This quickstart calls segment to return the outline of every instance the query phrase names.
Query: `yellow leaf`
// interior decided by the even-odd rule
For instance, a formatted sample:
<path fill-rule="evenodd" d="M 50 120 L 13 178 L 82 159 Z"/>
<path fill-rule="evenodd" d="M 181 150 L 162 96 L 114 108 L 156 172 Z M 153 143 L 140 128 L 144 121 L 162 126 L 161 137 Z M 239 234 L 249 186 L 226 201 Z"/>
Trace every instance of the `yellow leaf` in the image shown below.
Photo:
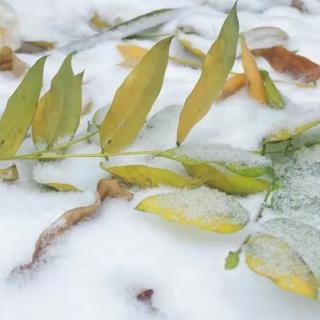
<path fill-rule="evenodd" d="M 108 22 L 101 18 L 101 17 L 96 11 L 92 17 L 91 16 L 90 22 L 91 26 L 98 30 L 102 30 L 106 29 L 111 26 Z"/>
<path fill-rule="evenodd" d="M 180 145 L 185 139 L 195 124 L 199 122 L 208 112 L 213 102 L 217 100 L 219 97 L 224 84 L 233 66 L 236 55 L 239 31 L 239 26 L 235 4 L 225 21 L 219 34 L 218 38 L 210 49 L 205 58 L 202 67 L 201 75 L 197 83 L 191 93 L 186 100 L 180 116 L 177 135 L 177 145 Z"/>
<path fill-rule="evenodd" d="M 183 46 L 182 47 L 194 56 L 202 60 L 205 58 L 206 54 L 198 48 L 194 47 L 190 41 L 186 39 L 180 39 L 178 38 L 179 43 Z"/>
<path fill-rule="evenodd" d="M 37 105 L 42 85 L 42 79 L 44 66 L 46 57 L 42 57 L 32 66 L 21 82 L 19 86 L 9 99 L 6 108 L 0 121 L 0 157 L 13 157 L 23 141 L 32 121 Z"/>
<path fill-rule="evenodd" d="M 164 194 L 150 196 L 141 201 L 136 208 L 137 210 L 155 213 L 166 219 L 183 224 L 189 224 L 205 230 L 223 233 L 231 233 L 236 232 L 243 228 L 249 220 L 249 216 L 246 210 L 234 199 L 230 196 L 215 190 L 211 190 L 202 186 L 201 188 L 190 190 L 182 190 L 175 192 Z"/>
<path fill-rule="evenodd" d="M 40 99 L 37 110 L 34 117 L 32 125 L 32 136 L 35 146 L 40 150 L 48 150 L 56 145 L 63 144 L 71 140 L 79 125 L 80 121 L 82 105 L 82 85 L 83 73 L 76 75 L 73 74 L 71 63 L 72 55 L 68 55 L 64 61 L 60 69 L 52 81 L 50 90 Z"/>
<path fill-rule="evenodd" d="M 264 84 L 263 79 L 259 70 L 256 63 L 255 59 L 253 55 L 246 45 L 244 37 L 240 35 L 240 40 L 242 56 L 242 62 L 248 82 L 249 92 L 252 98 L 261 103 L 267 104 L 268 101 Z"/>
<path fill-rule="evenodd" d="M 282 289 L 306 296 L 313 299 L 316 299 L 318 290 L 317 281 L 313 273 L 298 254 L 284 241 L 271 235 L 265 234 L 258 234 L 251 237 L 248 243 L 246 251 L 246 261 L 251 270 L 260 275 L 268 278 Z"/>
<path fill-rule="evenodd" d="M 138 64 L 143 57 L 148 51 L 148 49 L 146 49 L 137 45 L 117 45 L 117 48 L 121 54 L 124 60 L 123 62 L 119 64 L 119 65 L 127 67 L 133 67 Z"/>
<path fill-rule="evenodd" d="M 301 134 L 307 130 L 312 128 L 320 124 L 320 120 L 314 120 L 299 126 L 291 130 L 292 129 L 283 129 L 276 133 L 272 134 L 265 138 L 264 142 L 266 143 L 271 142 L 279 142 L 283 141 L 288 140 L 296 136 Z"/>
<path fill-rule="evenodd" d="M 160 41 L 144 56 L 140 62 L 130 73 L 122 84 L 118 89 L 108 112 L 102 123 L 100 130 L 100 143 L 103 151 L 112 152 L 116 152 L 132 143 L 135 139 L 140 130 L 144 124 L 145 120 L 161 89 L 168 61 L 169 48 L 172 37 Z"/>
<path fill-rule="evenodd" d="M 162 185 L 168 185 L 174 187 L 180 188 L 189 187 L 196 187 L 202 185 L 201 181 L 184 176 L 178 174 L 172 171 L 166 169 L 153 167 L 149 167 L 144 165 L 132 165 L 112 167 L 107 167 L 105 163 L 101 163 L 101 168 L 107 171 L 114 176 L 122 180 L 127 183 L 134 184 L 138 185 L 142 187 L 154 187 Z"/>
<path fill-rule="evenodd" d="M 40 183 L 58 191 L 82 191 L 78 189 L 78 188 L 71 184 L 66 183 L 54 182 L 48 182 L 44 183 Z"/>
<path fill-rule="evenodd" d="M 0 180 L 6 181 L 7 182 L 11 182 L 16 180 L 19 178 L 19 174 L 17 168 L 15 164 L 14 164 L 10 166 L 10 167 L 2 169 L 0 167 Z"/>
<path fill-rule="evenodd" d="M 221 95 L 220 94 L 221 99 L 224 99 L 232 95 L 246 85 L 247 79 L 245 74 L 238 74 L 234 75 L 228 79 L 227 80 L 224 85 L 223 88 Z"/>

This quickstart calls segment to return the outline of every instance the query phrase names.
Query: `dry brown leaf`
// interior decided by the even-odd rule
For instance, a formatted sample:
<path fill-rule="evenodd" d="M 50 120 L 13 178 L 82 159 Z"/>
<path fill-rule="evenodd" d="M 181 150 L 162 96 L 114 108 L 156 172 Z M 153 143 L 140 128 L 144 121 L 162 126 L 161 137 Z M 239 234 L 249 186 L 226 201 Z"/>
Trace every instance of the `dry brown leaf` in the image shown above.
<path fill-rule="evenodd" d="M 32 269 L 41 259 L 46 249 L 63 234 L 74 225 L 92 216 L 100 206 L 103 201 L 107 198 L 121 197 L 130 201 L 134 195 L 128 191 L 115 179 L 103 179 L 98 182 L 97 189 L 97 200 L 91 205 L 77 208 L 69 210 L 62 214 L 57 220 L 41 233 L 36 243 L 34 252 L 30 263 L 22 265 L 14 269 L 11 274 L 14 275 L 22 271 Z"/>
<path fill-rule="evenodd" d="M 247 82 L 247 78 L 245 74 L 241 73 L 242 74 L 238 74 L 231 76 L 233 77 L 228 78 L 224 85 L 220 98 L 223 99 L 224 99 L 232 95 L 243 87 L 246 83 Z"/>
<path fill-rule="evenodd" d="M 305 13 L 309 11 L 308 10 L 305 5 L 304 1 L 300 0 L 292 0 L 291 3 L 291 7 L 293 7 L 297 9 L 301 12 Z"/>
<path fill-rule="evenodd" d="M 242 36 L 240 36 L 241 52 L 242 62 L 248 82 L 248 87 L 250 96 L 258 102 L 266 104 L 267 102 L 267 97 L 263 79 L 256 63 L 255 59 L 253 55 L 246 45 L 245 38 Z"/>
<path fill-rule="evenodd" d="M 256 55 L 264 57 L 275 70 L 284 73 L 288 73 L 296 79 L 300 78 L 306 82 L 311 81 L 317 81 L 320 77 L 320 65 L 319 65 L 304 57 L 288 50 L 282 46 L 271 47 L 273 48 L 263 49 L 257 49 L 252 52 Z"/>
<path fill-rule="evenodd" d="M 20 77 L 21 76 L 27 71 L 28 67 L 28 65 L 18 58 L 10 47 L 5 46 L 1 48 L 0 53 L 0 71 L 12 71 L 12 72 L 16 77 Z"/>

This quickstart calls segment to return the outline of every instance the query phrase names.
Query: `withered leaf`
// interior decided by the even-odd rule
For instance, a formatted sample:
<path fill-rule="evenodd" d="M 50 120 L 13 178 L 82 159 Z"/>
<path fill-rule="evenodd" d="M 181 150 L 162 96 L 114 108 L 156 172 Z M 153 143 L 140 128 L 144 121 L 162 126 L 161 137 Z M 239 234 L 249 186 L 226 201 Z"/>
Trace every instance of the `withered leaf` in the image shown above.
<path fill-rule="evenodd" d="M 19 174 L 17 168 L 15 164 L 14 164 L 7 168 L 0 168 L 0 180 L 8 182 L 11 182 L 16 180 L 19 178 Z"/>
<path fill-rule="evenodd" d="M 320 65 L 302 56 L 288 50 L 282 46 L 276 46 L 271 48 L 265 49 L 257 49 L 252 52 L 257 56 L 261 56 L 265 58 L 269 63 L 273 69 L 282 73 L 287 73 L 296 79 L 300 78 L 304 81 L 317 81 L 320 77 Z"/>
<path fill-rule="evenodd" d="M 97 196 L 96 201 L 92 204 L 87 206 L 75 208 L 67 211 L 60 216 L 57 220 L 41 233 L 36 243 L 34 252 L 30 263 L 22 265 L 14 269 L 11 274 L 13 275 L 24 270 L 30 270 L 40 261 L 46 249 L 68 230 L 74 225 L 92 216 L 100 206 L 105 199 L 110 198 L 118 197 L 127 199 L 129 202 L 134 195 L 128 191 L 115 179 L 103 179 L 98 182 L 97 189 Z"/>
<path fill-rule="evenodd" d="M 16 56 L 12 49 L 9 47 L 5 46 L 1 48 L 0 53 L 0 71 L 12 71 L 12 72 L 16 77 L 20 77 L 21 76 L 27 71 L 28 67 L 28 65 Z"/>

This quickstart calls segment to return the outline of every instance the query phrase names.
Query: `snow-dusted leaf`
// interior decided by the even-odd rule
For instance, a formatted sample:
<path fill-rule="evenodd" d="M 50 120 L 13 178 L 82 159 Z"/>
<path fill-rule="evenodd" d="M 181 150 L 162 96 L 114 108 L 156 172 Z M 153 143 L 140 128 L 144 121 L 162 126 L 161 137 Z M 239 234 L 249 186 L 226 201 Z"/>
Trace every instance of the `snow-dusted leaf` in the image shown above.
<path fill-rule="evenodd" d="M 319 125 L 320 124 L 320 120 L 314 120 L 309 122 L 308 122 L 299 126 L 295 128 L 286 128 L 279 131 L 268 136 L 264 139 L 265 143 L 285 141 L 297 136 L 314 127 Z"/>
<path fill-rule="evenodd" d="M 162 185 L 166 185 L 179 188 L 194 187 L 200 186 L 202 182 L 196 179 L 193 179 L 189 177 L 178 174 L 173 171 L 167 169 L 154 167 L 150 167 L 145 165 L 128 165 L 124 166 L 108 167 L 105 163 L 101 163 L 101 168 L 109 172 L 109 173 L 127 183 L 134 184 L 138 185 L 142 187 L 154 187 Z"/>
<path fill-rule="evenodd" d="M 268 72 L 262 69 L 261 74 L 264 82 L 268 103 L 271 106 L 277 109 L 281 109 L 284 107 L 285 103 L 279 91 L 270 76 Z"/>
<path fill-rule="evenodd" d="M 246 74 L 249 93 L 252 98 L 261 103 L 267 103 L 267 97 L 265 88 L 262 76 L 259 70 L 254 57 L 250 50 L 248 48 L 245 41 L 244 37 L 240 36 L 241 51 L 242 63 Z"/>
<path fill-rule="evenodd" d="M 272 68 L 280 72 L 287 73 L 297 79 L 300 78 L 306 81 L 317 81 L 320 77 L 320 65 L 302 56 L 288 50 L 282 46 L 275 46 L 275 47 L 263 49 L 258 49 L 253 51 L 255 55 L 264 57 L 268 61 Z"/>
<path fill-rule="evenodd" d="M 318 287 L 316 278 L 306 263 L 288 243 L 272 235 L 260 233 L 251 237 L 247 245 L 246 252 L 246 261 L 251 270 L 262 276 L 269 278 L 272 281 L 278 286 L 283 289 L 315 299 L 317 296 Z"/>
<path fill-rule="evenodd" d="M 241 74 L 237 74 L 232 76 L 226 80 L 225 84 L 224 84 L 222 92 L 220 96 L 221 99 L 224 99 L 232 95 L 246 85 L 247 79 L 246 75 L 242 73 Z"/>
<path fill-rule="evenodd" d="M 197 83 L 186 100 L 180 116 L 177 134 L 177 144 L 180 145 L 185 139 L 191 130 L 208 112 L 211 107 L 212 103 L 218 99 L 224 84 L 233 66 L 235 60 L 239 31 L 239 25 L 237 15 L 236 3 L 226 19 L 224 23 L 217 39 L 209 50 L 204 60 L 202 67 L 201 75 Z"/>
<path fill-rule="evenodd" d="M 58 50 L 68 53 L 87 49 L 104 42 L 108 40 L 117 39 L 122 39 L 139 34 L 144 31 L 160 26 L 165 23 L 171 20 L 180 14 L 184 9 L 160 9 L 145 14 L 119 24 L 106 30 L 106 31 L 100 33 L 74 42 L 67 45 Z"/>
<path fill-rule="evenodd" d="M 206 55 L 203 51 L 198 48 L 195 47 L 188 39 L 178 38 L 178 40 L 182 47 L 195 57 L 201 60 L 201 61 L 204 60 L 204 59 Z"/>
<path fill-rule="evenodd" d="M 268 189 L 272 185 L 263 177 L 267 175 L 272 176 L 271 162 L 264 157 L 245 150 L 233 148 L 227 145 L 196 145 L 191 144 L 160 152 L 154 155 L 178 161 L 183 164 L 190 175 L 203 181 L 209 185 L 219 189 L 227 193 L 233 193 L 246 194 L 258 192 Z"/>
<path fill-rule="evenodd" d="M 9 157 L 14 156 L 22 143 L 30 126 L 35 113 L 42 85 L 43 71 L 46 57 L 42 57 L 31 67 L 12 96 L 9 99 L 5 110 L 0 121 L 0 157 Z"/>
<path fill-rule="evenodd" d="M 216 190 L 211 190 L 205 187 L 191 190 L 182 190 L 175 192 L 150 196 L 141 201 L 136 208 L 141 211 L 149 212 L 157 214 L 166 219 L 183 224 L 188 224 L 210 231 L 225 233 L 230 233 L 239 231 L 246 225 L 249 219 L 249 214 L 234 198 Z"/>
<path fill-rule="evenodd" d="M 46 229 L 41 233 L 36 243 L 34 252 L 30 263 L 17 267 L 12 272 L 12 276 L 24 270 L 28 270 L 30 269 L 43 258 L 43 255 L 48 247 L 52 244 L 69 229 L 76 224 L 89 218 L 94 214 L 104 200 L 108 198 L 119 197 L 124 198 L 130 201 L 133 195 L 121 186 L 116 180 L 110 179 L 101 179 L 97 186 L 97 198 L 95 202 L 90 205 L 69 210 L 64 213 Z"/>
<path fill-rule="evenodd" d="M 49 150 L 53 147 L 60 144 L 64 144 L 71 140 L 75 133 L 79 125 L 80 121 L 82 105 L 82 87 L 83 73 L 74 75 L 71 64 L 72 56 L 70 53 L 65 59 L 60 69 L 52 81 L 50 89 L 46 93 L 40 100 L 32 124 L 32 136 L 35 146 L 40 150 Z"/>
<path fill-rule="evenodd" d="M 16 181 L 19 177 L 19 174 L 17 168 L 15 164 L 14 164 L 9 167 L 5 168 L 0 168 L 0 180 L 8 182 Z"/>
<path fill-rule="evenodd" d="M 246 43 L 249 49 L 251 50 L 263 48 L 268 48 L 281 45 L 285 45 L 289 37 L 287 33 L 283 30 L 277 27 L 269 26 L 265 26 L 263 27 L 259 27 L 251 29 L 241 33 L 245 38 Z"/>
<path fill-rule="evenodd" d="M 127 67 L 133 67 L 139 63 L 142 58 L 148 51 L 148 49 L 146 49 L 140 46 L 136 45 L 127 44 L 123 44 L 121 45 L 117 45 L 118 50 L 121 54 L 124 60 L 124 61 L 119 64 L 119 65 Z"/>
<path fill-rule="evenodd" d="M 145 120 L 161 89 L 168 61 L 169 52 L 169 48 L 172 38 L 170 37 L 160 41 L 144 56 L 140 62 L 130 73 L 119 88 L 115 94 L 113 101 L 103 122 L 100 129 L 100 143 L 103 150 L 109 152 L 115 152 L 131 144 L 135 139 L 140 130 L 144 124 Z"/>

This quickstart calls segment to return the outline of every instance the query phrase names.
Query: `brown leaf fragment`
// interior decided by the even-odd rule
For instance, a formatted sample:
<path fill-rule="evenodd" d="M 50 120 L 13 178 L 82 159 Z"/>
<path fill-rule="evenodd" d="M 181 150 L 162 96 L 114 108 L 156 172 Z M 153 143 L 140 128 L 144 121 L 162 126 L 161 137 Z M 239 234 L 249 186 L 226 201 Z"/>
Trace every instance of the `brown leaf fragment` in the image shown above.
<path fill-rule="evenodd" d="M 144 289 L 144 290 L 140 292 L 137 296 L 137 300 L 143 302 L 151 302 L 152 297 L 154 293 L 154 290 L 152 289 Z"/>
<path fill-rule="evenodd" d="M 302 56 L 288 50 L 282 46 L 275 46 L 275 47 L 264 49 L 257 49 L 252 51 L 256 56 L 260 56 L 264 57 L 275 70 L 282 73 L 287 73 L 291 75 L 295 79 L 301 78 L 304 82 L 313 81 L 317 81 L 320 77 L 320 65 Z"/>
<path fill-rule="evenodd" d="M 134 195 L 128 191 L 115 179 L 103 179 L 98 182 L 97 189 L 97 198 L 95 202 L 88 206 L 80 207 L 69 210 L 64 213 L 53 223 L 41 233 L 36 243 L 34 252 L 30 263 L 19 266 L 12 271 L 11 276 L 26 270 L 30 270 L 41 261 L 46 250 L 52 244 L 69 229 L 80 222 L 91 217 L 97 210 L 106 198 L 111 198 L 118 197 L 127 199 L 129 202 Z"/>
<path fill-rule="evenodd" d="M 291 7 L 293 7 L 297 9 L 301 12 L 303 13 L 307 13 L 308 11 L 308 9 L 307 9 L 303 0 L 292 0 L 291 3 Z"/>
<path fill-rule="evenodd" d="M 10 47 L 5 46 L 1 48 L 0 53 L 0 71 L 12 71 L 12 72 L 16 77 L 20 77 L 21 76 L 25 73 L 28 68 L 28 65 L 18 58 Z"/>

